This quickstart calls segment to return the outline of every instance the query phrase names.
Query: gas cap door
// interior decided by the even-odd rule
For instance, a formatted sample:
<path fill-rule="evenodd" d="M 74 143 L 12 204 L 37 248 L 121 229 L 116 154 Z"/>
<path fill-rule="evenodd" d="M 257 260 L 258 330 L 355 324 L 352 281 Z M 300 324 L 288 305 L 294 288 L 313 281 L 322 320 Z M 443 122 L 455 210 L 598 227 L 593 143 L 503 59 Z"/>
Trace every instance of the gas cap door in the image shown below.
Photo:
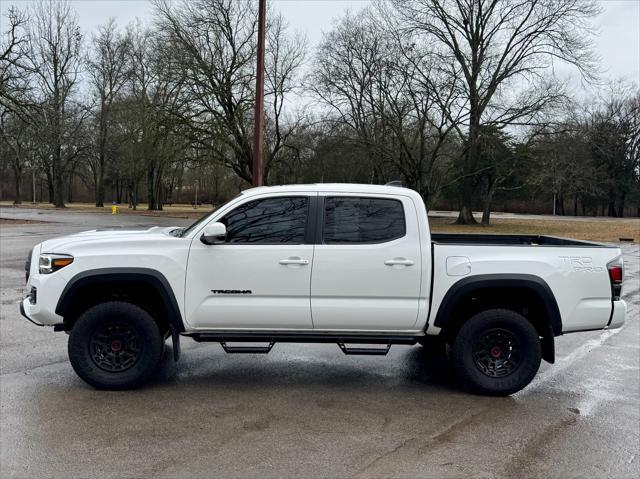
<path fill-rule="evenodd" d="M 470 261 L 468 257 L 460 256 L 450 256 L 446 258 L 446 271 L 448 276 L 465 276 L 471 272 L 471 265 Z"/>

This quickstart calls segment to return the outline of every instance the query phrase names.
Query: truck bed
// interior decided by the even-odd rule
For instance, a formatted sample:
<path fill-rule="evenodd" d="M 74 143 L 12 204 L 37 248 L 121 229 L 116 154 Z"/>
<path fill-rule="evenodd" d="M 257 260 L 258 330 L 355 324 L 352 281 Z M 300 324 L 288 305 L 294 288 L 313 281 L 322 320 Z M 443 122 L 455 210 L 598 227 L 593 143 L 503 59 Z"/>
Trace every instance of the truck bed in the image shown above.
<path fill-rule="evenodd" d="M 434 233 L 433 233 L 431 235 L 433 244 L 452 245 L 503 246 L 512 245 L 534 246 L 575 247 L 590 247 L 613 248 L 616 246 L 598 243 L 551 236 L 535 235 L 531 235 L 475 234 Z"/>

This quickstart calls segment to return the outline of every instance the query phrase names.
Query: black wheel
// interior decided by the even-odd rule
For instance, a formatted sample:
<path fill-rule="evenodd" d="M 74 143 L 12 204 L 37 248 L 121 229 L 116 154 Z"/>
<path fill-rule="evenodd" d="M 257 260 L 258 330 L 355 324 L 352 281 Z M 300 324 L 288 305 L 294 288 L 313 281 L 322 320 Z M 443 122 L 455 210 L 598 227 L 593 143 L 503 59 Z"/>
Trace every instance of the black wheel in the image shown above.
<path fill-rule="evenodd" d="M 80 316 L 71 331 L 68 344 L 68 353 L 73 369 L 85 382 L 99 389 L 131 389 L 139 386 L 148 380 L 157 366 L 162 356 L 163 346 L 163 337 L 157 325 L 149 314 L 138 306 L 126 302 L 114 301 L 99 304 L 90 308 Z"/>
<path fill-rule="evenodd" d="M 451 357 L 456 373 L 465 387 L 473 392 L 489 395 L 507 395 L 517 392 L 529 384 L 538 371 L 541 360 L 541 347 L 538 333 L 529 321 L 521 315 L 513 311 L 501 309 L 492 309 L 476 314 L 463 324 L 453 341 Z"/>

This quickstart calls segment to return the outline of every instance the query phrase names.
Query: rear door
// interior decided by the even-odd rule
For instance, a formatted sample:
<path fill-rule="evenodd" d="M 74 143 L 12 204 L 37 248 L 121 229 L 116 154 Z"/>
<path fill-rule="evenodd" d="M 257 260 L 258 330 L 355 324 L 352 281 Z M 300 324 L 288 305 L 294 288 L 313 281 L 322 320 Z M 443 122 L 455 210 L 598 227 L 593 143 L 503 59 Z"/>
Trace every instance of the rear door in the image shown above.
<path fill-rule="evenodd" d="M 408 330 L 415 325 L 418 312 L 421 276 L 421 257 L 419 233 L 415 207 L 409 197 L 400 196 L 320 193 L 320 242 L 315 248 L 311 287 L 311 305 L 314 328 L 325 330 Z"/>
<path fill-rule="evenodd" d="M 238 205 L 218 220 L 226 225 L 228 235 L 224 244 L 205 245 L 197 238 L 193 240 L 189 255 L 185 294 L 188 320 L 191 327 L 203 329 L 312 329 L 310 306 L 310 281 L 314 247 L 313 242 L 314 232 L 309 229 L 309 217 L 314 216 L 316 192 L 305 195 L 289 195 L 252 198 Z"/>

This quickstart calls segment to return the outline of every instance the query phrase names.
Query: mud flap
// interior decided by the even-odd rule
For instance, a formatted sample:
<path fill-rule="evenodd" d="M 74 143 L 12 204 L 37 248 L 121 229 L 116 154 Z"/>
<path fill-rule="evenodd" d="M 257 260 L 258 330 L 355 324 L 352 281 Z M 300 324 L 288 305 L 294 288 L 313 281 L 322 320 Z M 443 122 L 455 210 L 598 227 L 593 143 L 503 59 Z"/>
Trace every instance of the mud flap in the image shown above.
<path fill-rule="evenodd" d="M 542 358 L 549 363 L 553 364 L 555 361 L 555 348 L 554 333 L 553 329 L 550 325 L 545 336 L 541 336 L 541 352 Z"/>
<path fill-rule="evenodd" d="M 176 328 L 172 326 L 171 331 L 173 351 L 174 362 L 177 362 L 179 359 L 181 350 L 180 349 L 180 335 Z"/>

